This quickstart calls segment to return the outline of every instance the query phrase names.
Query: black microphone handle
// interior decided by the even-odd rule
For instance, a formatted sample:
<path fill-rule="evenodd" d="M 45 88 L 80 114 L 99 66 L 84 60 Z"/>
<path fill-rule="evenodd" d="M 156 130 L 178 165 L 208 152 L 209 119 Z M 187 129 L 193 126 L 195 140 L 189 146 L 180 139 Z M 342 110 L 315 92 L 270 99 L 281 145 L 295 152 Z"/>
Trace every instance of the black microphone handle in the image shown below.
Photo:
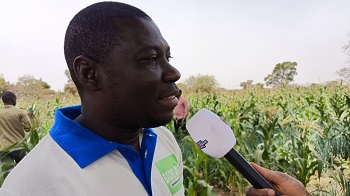
<path fill-rule="evenodd" d="M 252 184 L 253 188 L 263 189 L 261 188 L 266 188 L 273 189 L 275 192 L 275 196 L 280 196 L 280 195 L 275 188 L 268 183 L 247 161 L 244 157 L 233 148 L 224 156 L 244 177 Z"/>

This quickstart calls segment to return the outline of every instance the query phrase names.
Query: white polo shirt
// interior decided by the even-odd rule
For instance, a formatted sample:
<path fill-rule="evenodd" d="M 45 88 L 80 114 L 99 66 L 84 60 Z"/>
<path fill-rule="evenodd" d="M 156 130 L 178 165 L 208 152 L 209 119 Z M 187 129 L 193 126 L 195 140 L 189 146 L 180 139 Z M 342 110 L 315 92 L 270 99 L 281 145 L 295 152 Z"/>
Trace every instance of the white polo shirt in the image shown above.
<path fill-rule="evenodd" d="M 130 146 L 108 141 L 102 138 L 73 121 L 80 113 L 81 106 L 75 106 L 56 110 L 55 122 L 50 132 L 9 174 L 0 190 L 0 195 L 22 196 L 26 195 L 31 196 L 41 195 L 60 196 L 133 195 L 184 195 L 182 158 L 180 149 L 174 137 L 170 131 L 163 127 L 153 128 L 155 129 L 146 128 L 140 135 L 141 148 L 140 153 L 136 151 Z"/>

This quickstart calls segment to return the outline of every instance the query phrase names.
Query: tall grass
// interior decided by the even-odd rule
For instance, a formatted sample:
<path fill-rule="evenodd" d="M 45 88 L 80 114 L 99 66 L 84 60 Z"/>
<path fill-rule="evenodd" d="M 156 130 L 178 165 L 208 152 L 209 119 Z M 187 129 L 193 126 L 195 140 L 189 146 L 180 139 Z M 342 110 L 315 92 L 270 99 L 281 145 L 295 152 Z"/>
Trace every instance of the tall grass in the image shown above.
<path fill-rule="evenodd" d="M 237 139 L 235 147 L 246 159 L 271 169 L 288 173 L 299 180 L 315 195 L 349 195 L 350 189 L 350 159 L 350 103 L 349 88 L 344 86 L 331 87 L 323 86 L 271 89 L 258 89 L 239 91 L 223 92 L 215 94 L 184 94 L 191 106 L 189 118 L 202 108 L 207 108 L 220 116 L 232 129 Z M 246 188 L 250 184 L 224 159 L 214 159 L 203 153 L 194 143 L 185 130 L 174 134 L 183 153 L 184 167 L 184 182 L 186 189 L 186 195 L 214 195 L 218 193 L 226 195 L 244 195 Z M 67 97 L 59 94 L 58 96 L 44 102 L 34 101 L 21 105 L 23 109 L 33 108 L 35 117 L 32 121 L 33 126 L 31 131 L 22 142 L 26 144 L 25 147 L 28 152 L 47 134 L 53 122 L 54 111 L 58 108 L 79 103 L 76 97 Z M 0 162 L 2 172 L 6 172 L 6 165 Z M 173 121 L 165 126 L 173 131 Z M 0 177 L 0 183 L 4 180 Z"/>
<path fill-rule="evenodd" d="M 191 107 L 191 115 L 195 114 L 198 110 L 204 107 L 219 115 L 224 121 L 230 125 L 237 139 L 235 147 L 245 158 L 271 169 L 286 172 L 298 179 L 316 195 L 333 195 L 336 191 L 336 195 L 346 195 L 349 191 L 348 187 L 350 176 L 344 172 L 349 170 L 349 155 L 350 151 L 349 128 L 350 116 L 349 89 L 343 86 L 332 87 L 304 88 L 300 87 L 287 89 L 266 89 L 250 91 L 238 91 L 221 95 L 201 94 L 188 95 Z M 220 189 L 230 193 L 244 194 L 245 188 L 250 185 L 242 176 L 223 159 L 217 160 L 203 154 L 206 158 L 196 159 L 202 162 L 213 164 L 205 168 L 197 167 L 197 176 L 186 176 L 187 180 L 197 181 L 204 180 L 216 190 Z M 317 178 L 319 183 L 309 188 L 310 181 Z M 332 179 L 334 183 L 328 184 L 321 183 L 323 179 Z M 189 160 L 197 155 L 187 153 L 183 156 Z M 186 166 L 190 168 L 194 165 L 185 161 Z M 210 178 L 203 178 L 204 173 L 209 173 Z M 201 192 L 196 192 L 189 195 L 197 195 Z M 194 152 L 193 149 L 183 151 Z M 203 170 L 212 168 L 208 171 Z"/>
<path fill-rule="evenodd" d="M 79 99 L 75 97 L 66 97 L 59 94 L 50 100 L 38 100 L 34 101 L 31 99 L 29 100 L 21 99 L 16 102 L 18 103 L 17 107 L 28 112 L 30 107 L 33 112 L 33 116 L 31 116 L 31 124 L 30 131 L 25 133 L 24 139 L 14 144 L 7 149 L 2 152 L 3 156 L 15 150 L 23 149 L 27 152 L 30 152 L 40 141 L 43 137 L 47 135 L 54 122 L 54 114 L 57 108 L 60 108 L 64 106 L 75 105 L 79 103 Z M 13 162 L 3 162 L 0 159 L 0 187 L 5 179 L 5 175 L 8 171 L 8 167 L 16 164 Z"/>

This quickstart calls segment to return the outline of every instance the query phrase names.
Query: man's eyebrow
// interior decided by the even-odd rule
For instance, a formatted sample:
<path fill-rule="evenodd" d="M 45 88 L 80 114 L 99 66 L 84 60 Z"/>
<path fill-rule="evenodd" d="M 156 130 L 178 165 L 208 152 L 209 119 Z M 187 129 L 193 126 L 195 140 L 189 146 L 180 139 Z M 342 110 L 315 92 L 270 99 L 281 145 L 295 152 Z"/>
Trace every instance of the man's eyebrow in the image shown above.
<path fill-rule="evenodd" d="M 143 52 L 153 50 L 157 51 L 161 51 L 162 49 L 161 47 L 153 45 L 147 45 L 149 46 L 145 46 L 140 49 L 139 52 Z M 166 52 L 170 52 L 170 47 L 168 46 L 166 46 Z"/>

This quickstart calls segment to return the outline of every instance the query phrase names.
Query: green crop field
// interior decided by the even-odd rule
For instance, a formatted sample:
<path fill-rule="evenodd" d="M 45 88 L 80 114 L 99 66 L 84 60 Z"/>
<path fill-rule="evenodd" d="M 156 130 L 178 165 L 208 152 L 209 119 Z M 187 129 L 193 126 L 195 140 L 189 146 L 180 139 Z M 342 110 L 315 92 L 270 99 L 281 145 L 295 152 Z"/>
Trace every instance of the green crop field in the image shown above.
<path fill-rule="evenodd" d="M 202 108 L 207 108 L 220 116 L 232 129 L 237 139 L 235 147 L 246 159 L 271 169 L 288 173 L 302 182 L 313 195 L 350 195 L 350 110 L 350 89 L 346 86 L 314 86 L 310 87 L 295 87 L 275 89 L 254 89 L 216 92 L 215 94 L 185 93 L 184 97 L 188 99 L 191 106 L 189 118 Z M 212 158 L 201 152 L 185 130 L 174 134 L 179 143 L 183 153 L 184 167 L 184 182 L 186 189 L 186 195 L 244 195 L 246 188 L 250 186 L 248 182 L 224 159 L 218 159 Z M 30 100 L 23 99 L 18 101 L 19 107 L 26 110 L 33 106 L 34 111 L 33 128 L 24 141 L 27 151 L 31 150 L 49 130 L 53 123 L 54 111 L 60 107 L 78 104 L 79 100 L 75 97 L 56 93 L 53 97 L 39 101 L 38 99 Z M 1 163 L 2 173 L 6 171 L 6 163 Z M 173 125 L 171 121 L 166 127 L 173 131 Z M 17 147 L 13 146 L 8 151 Z M 1 182 L 5 179 L 1 178 Z"/>

